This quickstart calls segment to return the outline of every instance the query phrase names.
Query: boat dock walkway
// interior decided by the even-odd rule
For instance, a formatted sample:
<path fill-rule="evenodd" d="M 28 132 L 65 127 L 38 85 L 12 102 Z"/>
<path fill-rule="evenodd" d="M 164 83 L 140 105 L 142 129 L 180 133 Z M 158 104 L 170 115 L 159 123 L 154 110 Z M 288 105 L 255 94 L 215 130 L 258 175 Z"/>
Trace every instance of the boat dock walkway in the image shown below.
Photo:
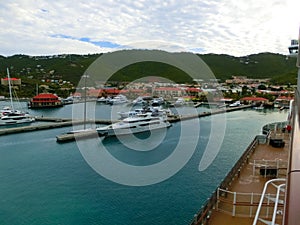
<path fill-rule="evenodd" d="M 71 118 L 63 118 L 41 117 L 35 117 L 36 121 L 41 122 L 45 122 L 45 124 L 41 124 L 35 125 L 34 124 L 26 126 L 0 129 L 0 135 L 5 135 L 9 134 L 27 132 L 64 127 L 83 124 L 84 122 L 83 120 L 74 120 Z M 243 106 L 228 108 L 216 109 L 209 112 L 203 112 L 198 114 L 190 115 L 178 115 L 169 117 L 168 121 L 172 123 L 191 119 L 204 117 L 223 113 L 235 111 L 244 109 L 252 107 L 250 105 L 241 105 Z M 79 132 L 75 134 L 73 133 L 59 135 L 56 137 L 58 142 L 66 142 L 75 140 L 75 138 L 81 138 L 94 137 L 95 131 L 89 131 Z M 98 120 L 92 121 L 90 120 L 86 121 L 87 124 L 110 124 L 116 121 L 107 120 Z"/>

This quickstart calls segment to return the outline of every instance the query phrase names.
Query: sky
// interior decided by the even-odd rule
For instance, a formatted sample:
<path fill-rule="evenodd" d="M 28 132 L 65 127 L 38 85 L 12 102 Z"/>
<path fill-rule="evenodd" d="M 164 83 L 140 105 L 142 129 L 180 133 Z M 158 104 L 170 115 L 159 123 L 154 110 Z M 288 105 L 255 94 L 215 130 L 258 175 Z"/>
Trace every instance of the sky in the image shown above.
<path fill-rule="evenodd" d="M 133 0 L 78 0 L 74 1 L 68 0 L 0 0 L 0 55 L 9 56 L 16 54 L 37 55 L 74 54 L 88 54 L 108 52 L 124 49 L 159 49 L 174 52 L 186 51 L 204 54 L 208 53 L 225 54 L 240 56 L 264 52 L 270 52 L 284 54 L 289 54 L 287 49 L 291 39 L 297 39 L 300 25 L 300 0 Z"/>

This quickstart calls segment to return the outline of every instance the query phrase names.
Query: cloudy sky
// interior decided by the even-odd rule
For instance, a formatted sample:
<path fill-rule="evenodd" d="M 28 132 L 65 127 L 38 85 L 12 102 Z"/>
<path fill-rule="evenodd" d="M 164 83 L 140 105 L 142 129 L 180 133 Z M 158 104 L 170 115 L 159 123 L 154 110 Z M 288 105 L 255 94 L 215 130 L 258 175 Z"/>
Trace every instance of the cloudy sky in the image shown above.
<path fill-rule="evenodd" d="M 128 48 L 151 48 L 172 51 L 189 51 L 203 53 L 221 53 L 239 56 L 262 52 L 270 52 L 287 54 L 287 47 L 290 43 L 290 39 L 297 38 L 300 22 L 300 0 L 131 0 L 58 0 L 54 1 L 42 0 L 2 0 L 0 4 L 0 55 L 10 56 L 14 54 L 45 55 L 75 53 L 80 54 L 105 52 Z"/>

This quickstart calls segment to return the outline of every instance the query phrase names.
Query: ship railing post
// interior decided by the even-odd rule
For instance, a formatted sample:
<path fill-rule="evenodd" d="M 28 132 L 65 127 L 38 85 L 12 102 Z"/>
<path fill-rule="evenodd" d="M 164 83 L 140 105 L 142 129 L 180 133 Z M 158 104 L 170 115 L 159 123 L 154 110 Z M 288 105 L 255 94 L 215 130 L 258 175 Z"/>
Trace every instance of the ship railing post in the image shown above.
<path fill-rule="evenodd" d="M 267 173 L 267 167 L 265 163 L 264 168 L 265 168 L 264 172 L 264 176 L 266 179 Z"/>
<path fill-rule="evenodd" d="M 253 216 L 252 215 L 253 207 L 253 199 L 254 195 L 253 197 L 254 193 L 252 191 L 251 196 L 250 204 L 251 202 L 250 211 L 249 217 Z"/>
<path fill-rule="evenodd" d="M 267 196 L 267 206 L 266 213 L 266 217 L 267 219 L 269 215 L 269 211 L 270 199 L 270 193 L 268 193 Z"/>
<path fill-rule="evenodd" d="M 220 188 L 217 188 L 217 196 L 216 207 L 217 212 L 218 210 L 219 200 Z"/>
<path fill-rule="evenodd" d="M 278 178 L 279 174 L 279 160 L 277 160 L 277 167 L 276 174 L 276 178 Z"/>
<path fill-rule="evenodd" d="M 233 203 L 232 216 L 235 216 L 236 204 L 236 192 L 233 192 Z"/>
<path fill-rule="evenodd" d="M 197 221 L 198 215 L 196 214 L 194 214 L 194 224 L 197 224 L 198 220 Z"/>

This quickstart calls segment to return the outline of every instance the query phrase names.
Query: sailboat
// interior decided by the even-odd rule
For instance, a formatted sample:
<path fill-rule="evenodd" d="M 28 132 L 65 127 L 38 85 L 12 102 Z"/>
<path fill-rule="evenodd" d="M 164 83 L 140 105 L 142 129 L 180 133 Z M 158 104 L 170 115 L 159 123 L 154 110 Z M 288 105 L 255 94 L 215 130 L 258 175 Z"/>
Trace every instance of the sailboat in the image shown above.
<path fill-rule="evenodd" d="M 18 124 L 30 123 L 35 121 L 35 118 L 34 118 L 27 113 L 21 111 L 14 108 L 12 92 L 11 81 L 9 73 L 9 69 L 7 67 L 7 73 L 9 90 L 10 100 L 10 106 L 8 107 L 4 107 L 0 112 L 0 126 L 4 126 Z"/>

